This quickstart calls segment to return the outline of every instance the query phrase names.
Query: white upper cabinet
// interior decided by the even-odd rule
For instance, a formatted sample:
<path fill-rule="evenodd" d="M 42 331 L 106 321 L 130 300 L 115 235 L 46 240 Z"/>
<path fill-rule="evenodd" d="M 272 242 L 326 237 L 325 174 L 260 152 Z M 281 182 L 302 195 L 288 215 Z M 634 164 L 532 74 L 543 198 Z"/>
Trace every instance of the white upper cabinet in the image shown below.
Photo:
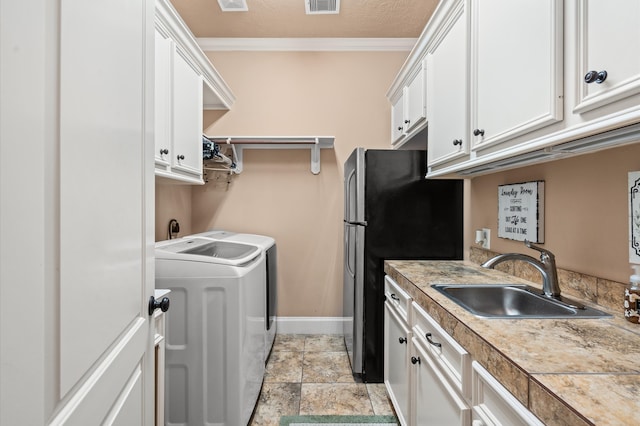
<path fill-rule="evenodd" d="M 174 49 L 174 44 L 170 39 L 163 36 L 157 29 L 155 32 L 155 96 L 154 103 L 155 109 L 154 113 L 155 133 L 155 160 L 156 166 L 161 168 L 170 166 L 171 142 L 171 94 L 172 80 L 171 71 L 172 57 Z"/>
<path fill-rule="evenodd" d="M 469 177 L 524 166 L 637 142 L 640 138 L 640 42 L 640 1 L 623 0 L 613 3 L 599 0 L 441 0 L 387 94 L 392 104 L 400 98 L 416 68 L 426 62 L 426 116 L 428 124 L 428 177 Z M 418 132 L 407 132 L 405 126 L 403 138 L 393 148 L 412 145 L 412 138 Z"/>
<path fill-rule="evenodd" d="M 397 144 L 403 139 L 405 135 L 404 112 L 404 104 L 405 98 L 403 92 L 401 92 L 399 97 L 392 103 L 392 144 Z"/>
<path fill-rule="evenodd" d="M 409 148 L 415 144 L 406 144 L 415 136 L 425 128 L 427 123 L 426 118 L 426 81 L 425 62 L 421 59 L 407 68 L 401 77 L 397 78 L 394 84 L 387 94 L 392 103 L 391 114 L 391 140 L 394 148 Z M 424 149 L 423 145 L 419 148 Z"/>
<path fill-rule="evenodd" d="M 408 141 L 422 130 L 426 125 L 426 82 L 425 65 L 422 60 L 412 66 L 404 77 L 388 95 L 392 101 L 391 122 L 392 122 L 391 135 L 392 144 L 396 148 L 402 147 Z"/>
<path fill-rule="evenodd" d="M 434 165 L 468 156 L 469 150 L 468 115 L 468 83 L 467 63 L 468 53 L 467 49 L 468 43 L 467 1 L 459 1 L 450 11 L 444 27 L 438 36 L 432 51 L 426 55 L 428 130 L 428 139 L 429 143 L 428 156 L 428 165 Z"/>
<path fill-rule="evenodd" d="M 202 78 L 198 73 L 179 52 L 174 51 L 173 70 L 173 91 L 172 95 L 173 141 L 172 170 L 175 170 L 196 175 L 202 178 L 202 135 L 203 87 Z"/>
<path fill-rule="evenodd" d="M 578 0 L 575 11 L 577 26 L 577 54 L 576 99 L 574 113 L 583 113 L 628 97 L 640 93 L 640 24 L 640 3 L 636 0 L 619 0 L 614 3 L 604 0 Z"/>
<path fill-rule="evenodd" d="M 424 62 L 420 62 L 416 68 L 407 85 L 405 93 L 406 99 L 406 111 L 404 123 L 406 129 L 406 133 L 411 133 L 422 125 L 426 119 L 426 114 L 425 71 Z"/>
<path fill-rule="evenodd" d="M 202 143 L 204 109 L 228 110 L 235 100 L 230 90 L 197 44 L 192 34 L 168 0 L 156 0 L 155 32 L 155 41 L 155 177 L 166 178 L 185 183 L 196 184 L 203 184 Z"/>
<path fill-rule="evenodd" d="M 473 149 L 480 150 L 509 140 L 517 136 L 562 120 L 562 90 L 563 2 L 555 0 L 478 0 L 471 3 L 472 54 L 471 67 L 472 113 L 471 122 Z"/>

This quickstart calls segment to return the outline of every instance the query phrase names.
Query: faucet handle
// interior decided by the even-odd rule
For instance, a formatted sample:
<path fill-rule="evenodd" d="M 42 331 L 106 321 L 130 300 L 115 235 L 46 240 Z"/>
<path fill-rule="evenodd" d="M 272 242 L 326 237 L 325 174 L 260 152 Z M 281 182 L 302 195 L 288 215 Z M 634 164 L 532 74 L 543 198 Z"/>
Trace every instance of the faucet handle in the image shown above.
<path fill-rule="evenodd" d="M 541 247 L 537 246 L 533 244 L 529 241 L 524 239 L 524 243 L 527 247 L 540 252 L 541 254 L 541 258 L 546 255 L 550 260 L 556 259 L 552 252 Z"/>

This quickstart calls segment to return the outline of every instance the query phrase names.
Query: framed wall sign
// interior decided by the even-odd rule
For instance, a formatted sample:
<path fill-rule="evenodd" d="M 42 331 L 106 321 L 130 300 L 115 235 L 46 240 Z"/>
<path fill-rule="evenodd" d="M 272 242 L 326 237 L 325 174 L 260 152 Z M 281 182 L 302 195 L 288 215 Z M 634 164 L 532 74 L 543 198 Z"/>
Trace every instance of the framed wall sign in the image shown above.
<path fill-rule="evenodd" d="M 628 177 L 629 211 L 629 262 L 632 263 L 640 264 L 640 172 L 636 171 L 637 172 L 629 172 Z"/>
<path fill-rule="evenodd" d="M 533 181 L 522 183 L 503 185 L 498 186 L 498 237 L 519 241 L 527 240 L 534 243 L 544 243 L 544 181 Z"/>

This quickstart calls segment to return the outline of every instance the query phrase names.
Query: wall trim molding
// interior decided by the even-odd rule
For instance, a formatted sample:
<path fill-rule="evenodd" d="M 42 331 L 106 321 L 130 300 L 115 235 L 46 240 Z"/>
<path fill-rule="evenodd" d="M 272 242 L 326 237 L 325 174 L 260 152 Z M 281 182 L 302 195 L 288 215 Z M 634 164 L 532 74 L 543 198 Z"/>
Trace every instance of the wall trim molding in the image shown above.
<path fill-rule="evenodd" d="M 276 326 L 277 334 L 337 334 L 342 335 L 345 318 L 341 317 L 277 317 L 276 321 Z"/>
<path fill-rule="evenodd" d="M 203 51 L 328 51 L 410 51 L 415 45 L 417 38 L 232 38 L 226 37 L 224 38 L 197 38 L 197 43 Z"/>

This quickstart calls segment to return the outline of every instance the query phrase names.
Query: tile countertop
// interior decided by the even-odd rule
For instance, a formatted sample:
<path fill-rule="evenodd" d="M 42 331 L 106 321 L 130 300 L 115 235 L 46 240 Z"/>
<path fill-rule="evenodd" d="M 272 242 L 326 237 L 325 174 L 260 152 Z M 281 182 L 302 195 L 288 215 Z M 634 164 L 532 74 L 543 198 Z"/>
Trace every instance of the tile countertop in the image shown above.
<path fill-rule="evenodd" d="M 432 284 L 489 284 L 522 283 L 541 288 L 537 284 L 494 270 L 485 269 L 469 261 L 401 261 L 387 260 L 384 271 L 392 278 L 481 364 L 519 400 L 547 425 L 619 425 L 632 424 L 640 407 L 640 326 L 626 322 L 621 313 L 609 312 L 615 317 L 603 319 L 493 319 L 476 317 L 431 287 Z M 603 310 L 601 306 L 585 303 Z"/>

